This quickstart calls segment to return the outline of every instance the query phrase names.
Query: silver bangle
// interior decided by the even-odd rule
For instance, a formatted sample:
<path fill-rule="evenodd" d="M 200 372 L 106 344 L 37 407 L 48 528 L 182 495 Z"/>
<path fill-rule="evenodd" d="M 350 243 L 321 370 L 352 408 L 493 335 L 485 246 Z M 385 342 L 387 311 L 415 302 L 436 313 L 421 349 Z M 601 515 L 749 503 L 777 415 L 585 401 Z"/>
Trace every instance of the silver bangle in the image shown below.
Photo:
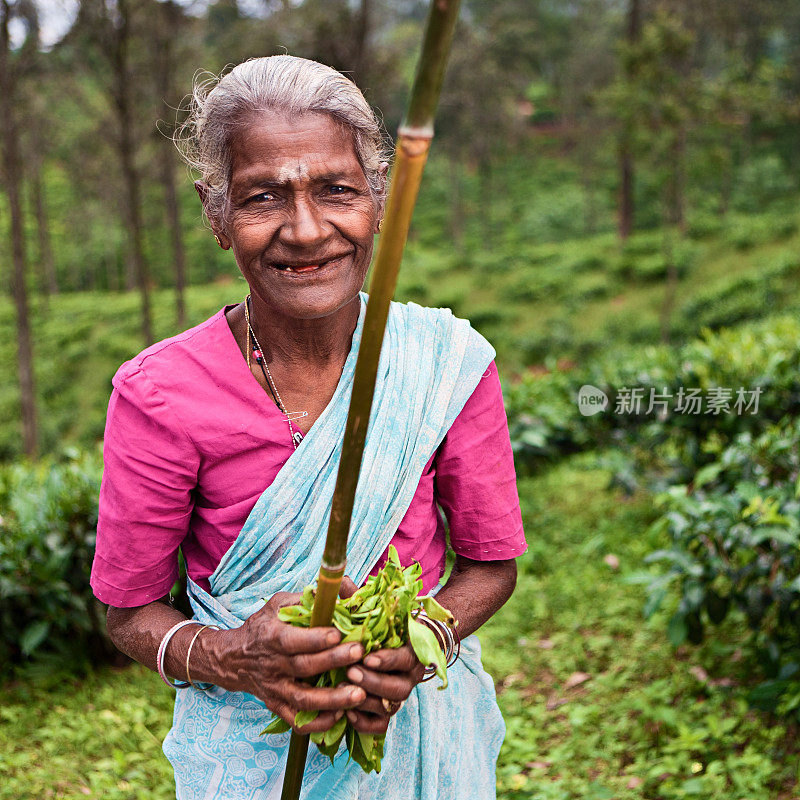
<path fill-rule="evenodd" d="M 191 679 L 190 674 L 189 661 L 193 646 L 201 633 L 206 629 L 221 630 L 217 625 L 203 625 L 194 635 L 187 650 L 186 661 L 185 665 L 187 680 L 194 688 L 205 691 L 212 687 L 213 683 L 203 682 L 198 682 L 196 683 Z"/>
<path fill-rule="evenodd" d="M 451 627 L 444 622 L 430 618 L 422 609 L 417 615 L 415 619 L 430 629 L 434 634 L 440 647 L 445 655 L 446 666 L 449 667 L 453 665 L 460 655 L 460 637 Z M 422 682 L 432 679 L 436 673 L 436 668 L 428 664 L 423 675 Z"/>
<path fill-rule="evenodd" d="M 191 620 L 187 619 L 178 623 L 168 630 L 162 639 L 158 649 L 156 662 L 158 674 L 167 685 L 173 688 L 187 688 L 191 683 L 184 681 L 171 682 L 164 670 L 164 659 L 167 645 L 177 631 L 189 624 L 202 625 L 196 620 Z"/>

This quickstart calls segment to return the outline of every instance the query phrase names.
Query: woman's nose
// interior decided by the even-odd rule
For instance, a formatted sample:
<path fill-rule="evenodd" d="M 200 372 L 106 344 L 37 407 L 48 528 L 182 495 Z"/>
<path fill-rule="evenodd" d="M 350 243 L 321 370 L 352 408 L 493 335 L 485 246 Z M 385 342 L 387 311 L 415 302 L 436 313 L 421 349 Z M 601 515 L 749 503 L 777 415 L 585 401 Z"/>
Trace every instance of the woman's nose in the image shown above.
<path fill-rule="evenodd" d="M 315 245 L 325 240 L 329 235 L 330 227 L 325 221 L 322 212 L 313 201 L 304 198 L 295 200 L 280 233 L 283 241 L 296 247 L 307 247 Z"/>

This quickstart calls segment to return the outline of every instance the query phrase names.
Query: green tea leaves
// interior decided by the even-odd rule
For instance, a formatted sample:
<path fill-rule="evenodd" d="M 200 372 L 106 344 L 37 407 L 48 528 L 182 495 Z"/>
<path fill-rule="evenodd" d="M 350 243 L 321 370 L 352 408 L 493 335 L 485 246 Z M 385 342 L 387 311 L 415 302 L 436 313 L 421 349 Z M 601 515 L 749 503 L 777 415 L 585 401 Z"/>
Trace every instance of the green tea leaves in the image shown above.
<path fill-rule="evenodd" d="M 418 597 L 422 588 L 421 567 L 417 562 L 403 569 L 395 547 L 390 546 L 386 565 L 349 598 L 337 600 L 332 623 L 343 635 L 343 642 L 361 642 L 366 654 L 384 648 L 398 648 L 409 642 L 421 664 L 434 667 L 442 683 L 441 690 L 447 687 L 446 659 L 436 636 L 430 628 L 413 618 L 421 612 L 452 627 L 456 624 L 453 615 L 432 597 Z M 351 758 L 359 764 L 365 772 L 380 771 L 385 736 L 357 733 L 346 717 L 342 717 L 328 731 L 313 733 L 310 737 L 322 753 L 333 760 L 344 738 Z M 314 588 L 306 587 L 299 605 L 282 607 L 277 615 L 281 621 L 300 627 L 309 627 L 314 598 Z M 346 670 L 339 668 L 322 674 L 314 683 L 319 687 L 334 687 L 346 679 Z M 295 718 L 295 726 L 303 726 L 318 716 L 318 711 L 300 711 Z M 263 733 L 280 733 L 289 730 L 291 726 L 276 718 Z"/>

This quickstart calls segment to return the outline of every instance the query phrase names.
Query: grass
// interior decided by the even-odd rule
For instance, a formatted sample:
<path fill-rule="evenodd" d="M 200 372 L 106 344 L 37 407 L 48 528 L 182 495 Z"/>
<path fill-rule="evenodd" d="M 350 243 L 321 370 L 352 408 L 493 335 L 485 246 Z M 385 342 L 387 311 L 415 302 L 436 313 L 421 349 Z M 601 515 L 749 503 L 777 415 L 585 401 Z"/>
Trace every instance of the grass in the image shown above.
<path fill-rule="evenodd" d="M 495 678 L 508 730 L 498 769 L 499 799 L 610 800 L 700 798 L 707 800 L 789 800 L 798 796 L 800 741 L 797 729 L 747 709 L 743 698 L 750 658 L 739 623 L 733 619 L 715 644 L 673 650 L 666 640 L 664 613 L 645 623 L 642 617 L 642 590 L 626 580 L 656 543 L 647 529 L 655 514 L 646 494 L 628 498 L 605 489 L 608 477 L 590 454 L 569 459 L 543 474 L 519 482 L 530 551 L 520 559 L 519 587 L 509 603 L 481 630 L 485 664 Z M 0 690 L 0 799 L 43 798 L 165 799 L 174 796 L 170 769 L 159 748 L 171 721 L 170 692 L 146 669 L 135 666 L 121 670 L 106 668 L 82 680 L 61 676 L 17 682 Z"/>

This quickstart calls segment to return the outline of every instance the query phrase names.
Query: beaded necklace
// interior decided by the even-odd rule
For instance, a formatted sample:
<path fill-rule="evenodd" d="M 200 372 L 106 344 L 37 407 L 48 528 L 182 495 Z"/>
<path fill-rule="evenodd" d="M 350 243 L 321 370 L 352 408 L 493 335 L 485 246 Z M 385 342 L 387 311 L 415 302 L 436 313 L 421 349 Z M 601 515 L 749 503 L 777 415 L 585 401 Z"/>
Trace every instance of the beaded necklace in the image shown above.
<path fill-rule="evenodd" d="M 263 350 L 258 341 L 250 321 L 249 305 L 252 297 L 248 295 L 245 301 L 245 315 L 247 327 L 247 338 L 246 347 L 248 368 L 250 368 L 250 357 L 251 349 L 254 358 L 259 365 L 275 402 L 282 413 L 286 416 L 293 448 L 296 450 L 303 437 L 301 430 L 295 430 L 292 424 L 292 420 L 304 417 L 308 415 L 307 411 L 295 412 L 289 412 L 284 405 L 263 354 Z M 251 337 L 253 344 L 251 348 Z"/>

